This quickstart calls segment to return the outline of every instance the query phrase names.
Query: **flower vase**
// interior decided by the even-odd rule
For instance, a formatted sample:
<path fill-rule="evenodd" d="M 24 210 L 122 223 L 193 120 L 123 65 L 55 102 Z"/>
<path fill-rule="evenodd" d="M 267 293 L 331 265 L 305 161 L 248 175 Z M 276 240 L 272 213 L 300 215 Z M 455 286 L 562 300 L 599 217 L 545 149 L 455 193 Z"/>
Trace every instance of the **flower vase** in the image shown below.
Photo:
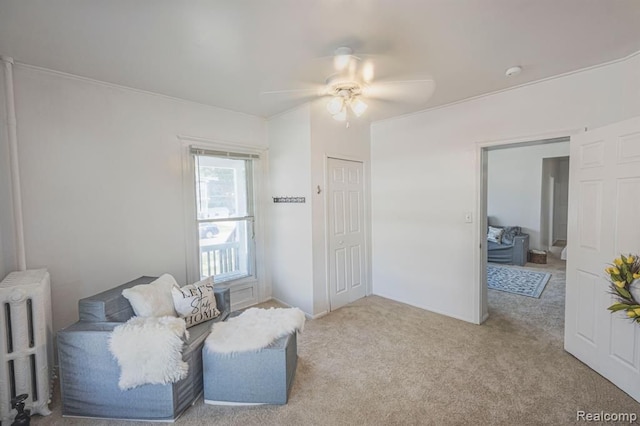
<path fill-rule="evenodd" d="M 633 297 L 636 303 L 640 304 L 640 279 L 636 279 L 636 280 L 629 284 L 629 291 Z"/>

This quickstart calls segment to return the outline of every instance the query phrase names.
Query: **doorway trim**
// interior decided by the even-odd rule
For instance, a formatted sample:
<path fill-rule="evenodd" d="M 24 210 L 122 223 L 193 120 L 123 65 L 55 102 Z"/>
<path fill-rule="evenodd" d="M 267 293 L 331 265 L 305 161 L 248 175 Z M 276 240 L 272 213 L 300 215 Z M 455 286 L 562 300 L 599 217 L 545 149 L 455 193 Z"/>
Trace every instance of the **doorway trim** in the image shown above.
<path fill-rule="evenodd" d="M 552 139 L 569 138 L 570 145 L 572 136 L 587 130 L 583 129 L 571 129 L 511 138 L 476 142 L 476 216 L 474 237 L 473 241 L 474 247 L 474 267 L 475 273 L 473 297 L 473 322 L 480 325 L 489 318 L 488 308 L 486 274 L 487 255 L 486 250 L 487 200 L 487 179 L 488 151 L 493 148 L 521 147 L 543 143 L 552 143 Z"/>

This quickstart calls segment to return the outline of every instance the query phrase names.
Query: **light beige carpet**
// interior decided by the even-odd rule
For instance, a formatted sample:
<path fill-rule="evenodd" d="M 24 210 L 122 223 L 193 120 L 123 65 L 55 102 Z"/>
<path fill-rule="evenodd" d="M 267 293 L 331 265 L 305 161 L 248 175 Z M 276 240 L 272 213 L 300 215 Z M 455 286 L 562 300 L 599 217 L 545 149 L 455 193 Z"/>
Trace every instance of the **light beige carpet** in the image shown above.
<path fill-rule="evenodd" d="M 640 405 L 613 385 L 563 350 L 562 339 L 564 277 L 561 267 L 555 272 L 539 300 L 496 291 L 489 291 L 491 317 L 483 326 L 474 325 L 374 296 L 363 299 L 319 319 L 307 322 L 305 332 L 299 336 L 299 363 L 289 402 L 286 406 L 221 407 L 205 405 L 200 400 L 177 421 L 176 425 L 424 425 L 462 424 L 477 425 L 556 424 L 574 424 L 577 410 L 640 413 Z M 129 424 L 124 422 L 65 419 L 60 416 L 59 392 L 56 388 L 51 417 L 34 417 L 33 425 L 96 425 Z"/>

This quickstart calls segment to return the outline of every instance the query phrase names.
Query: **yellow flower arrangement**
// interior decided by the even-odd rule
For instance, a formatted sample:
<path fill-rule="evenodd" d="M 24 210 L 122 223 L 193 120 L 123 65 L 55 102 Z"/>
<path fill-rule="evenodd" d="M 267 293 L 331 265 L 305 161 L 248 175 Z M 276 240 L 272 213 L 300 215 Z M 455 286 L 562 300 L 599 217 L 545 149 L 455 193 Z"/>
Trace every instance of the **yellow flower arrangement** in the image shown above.
<path fill-rule="evenodd" d="M 640 300 L 636 300 L 630 290 L 632 285 L 637 285 L 633 282 L 640 279 L 640 258 L 636 255 L 630 255 L 626 256 L 622 255 L 618 258 L 614 259 L 613 264 L 605 269 L 609 279 L 611 293 L 616 297 L 617 301 L 607 309 L 613 312 L 622 311 L 626 311 L 626 315 L 635 322 L 640 323 Z"/>

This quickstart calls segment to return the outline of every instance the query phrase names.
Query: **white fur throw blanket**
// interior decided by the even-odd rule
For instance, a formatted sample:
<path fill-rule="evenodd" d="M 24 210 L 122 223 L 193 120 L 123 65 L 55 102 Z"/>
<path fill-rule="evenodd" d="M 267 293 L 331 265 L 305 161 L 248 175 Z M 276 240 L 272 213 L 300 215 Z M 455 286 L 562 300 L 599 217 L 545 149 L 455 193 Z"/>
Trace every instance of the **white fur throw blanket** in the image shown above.
<path fill-rule="evenodd" d="M 238 316 L 223 322 L 214 323 L 210 334 L 206 340 L 206 346 L 209 351 L 218 353 L 229 354 L 236 352 L 257 351 L 268 346 L 279 338 L 296 331 L 303 331 L 305 320 L 305 314 L 298 308 L 272 308 L 268 309 L 250 308 Z"/>
<path fill-rule="evenodd" d="M 186 377 L 188 372 L 188 364 L 182 360 L 183 337 L 188 338 L 185 320 L 176 317 L 167 316 L 163 317 L 134 317 L 114 329 L 109 340 L 109 349 L 116 359 L 121 369 L 118 386 L 124 391 L 145 384 L 164 384 L 176 382 Z"/>

